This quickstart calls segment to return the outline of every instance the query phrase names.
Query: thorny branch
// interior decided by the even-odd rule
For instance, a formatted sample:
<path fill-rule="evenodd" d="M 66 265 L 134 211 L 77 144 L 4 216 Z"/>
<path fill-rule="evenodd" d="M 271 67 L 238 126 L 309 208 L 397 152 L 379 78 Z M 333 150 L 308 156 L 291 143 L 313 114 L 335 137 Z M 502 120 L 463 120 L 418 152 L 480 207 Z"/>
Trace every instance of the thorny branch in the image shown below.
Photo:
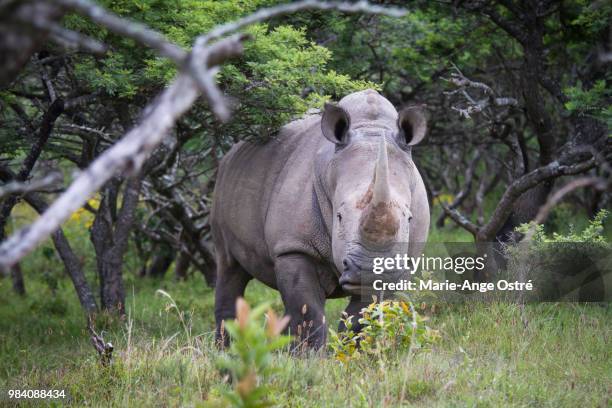
<path fill-rule="evenodd" d="M 450 77 L 444 80 L 458 87 L 457 89 L 445 92 L 446 95 L 452 95 L 459 94 L 463 95 L 466 101 L 465 106 L 452 106 L 451 109 L 456 110 L 464 119 L 470 119 L 472 114 L 479 113 L 490 107 L 496 107 L 517 106 L 518 102 L 515 98 L 509 97 L 499 97 L 493 89 L 484 83 L 471 80 L 464 75 L 458 67 L 453 64 L 454 72 L 451 72 Z M 477 99 L 469 93 L 470 89 L 480 91 L 485 98 Z"/>

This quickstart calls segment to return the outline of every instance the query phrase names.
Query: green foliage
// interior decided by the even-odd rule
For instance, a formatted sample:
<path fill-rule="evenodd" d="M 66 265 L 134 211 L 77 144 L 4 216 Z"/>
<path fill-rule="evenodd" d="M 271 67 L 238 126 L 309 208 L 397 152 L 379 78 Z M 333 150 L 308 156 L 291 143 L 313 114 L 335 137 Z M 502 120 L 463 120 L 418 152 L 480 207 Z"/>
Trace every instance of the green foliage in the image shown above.
<path fill-rule="evenodd" d="M 218 363 L 221 370 L 230 372 L 231 382 L 235 385 L 232 390 L 223 392 L 224 398 L 234 407 L 254 408 L 270 406 L 274 404 L 273 394 L 265 382 L 268 376 L 278 370 L 272 364 L 272 352 L 280 349 L 290 343 L 290 336 L 278 336 L 288 321 L 288 318 L 278 319 L 274 311 L 270 309 L 268 304 L 263 304 L 251 310 L 244 299 L 239 299 L 237 303 L 237 317 L 235 321 L 224 322 L 224 331 L 232 340 L 228 353 L 221 358 Z M 267 323 L 265 327 L 262 320 L 267 309 Z"/>
<path fill-rule="evenodd" d="M 562 300 L 577 301 L 601 301 L 607 299 L 604 277 L 610 268 L 609 255 L 612 247 L 605 238 L 603 222 L 610 212 L 602 210 L 580 232 L 571 227 L 568 233 L 563 234 L 555 232 L 551 234 L 546 233 L 543 225 L 523 224 L 516 230 L 527 236 L 522 241 L 507 248 L 509 260 L 508 271 L 510 275 L 520 277 L 522 281 L 533 280 L 535 291 L 530 295 L 539 300 L 554 301 Z"/>
<path fill-rule="evenodd" d="M 238 101 L 232 123 L 216 129 L 222 137 L 246 138 L 267 140 L 285 123 L 312 108 L 320 108 L 326 100 L 343 96 L 354 91 L 379 86 L 367 80 L 354 80 L 329 68 L 332 55 L 330 50 L 309 40 L 305 30 L 287 25 L 271 26 L 260 24 L 246 28 L 254 39 L 246 42 L 244 55 L 236 63 L 224 65 L 217 79 L 224 90 Z M 102 58 L 83 57 L 75 60 L 75 73 L 85 88 L 104 91 L 107 95 L 140 104 L 143 96 L 150 97 L 175 76 L 177 70 L 172 63 L 156 55 L 153 51 L 136 47 L 133 42 L 104 31 L 80 17 L 70 16 L 65 22 L 68 27 L 76 28 L 111 45 L 112 51 Z M 277 3 L 269 0 L 231 1 L 212 1 L 178 0 L 167 2 L 155 0 L 124 0 L 119 2 L 106 0 L 101 4 L 122 15 L 139 21 L 165 34 L 172 40 L 188 48 L 198 35 L 205 33 L 216 25 L 231 21 L 262 7 Z M 205 131 L 209 137 L 213 129 Z"/>
<path fill-rule="evenodd" d="M 309 41 L 304 30 L 286 26 L 279 26 L 271 29 L 266 25 L 258 25 L 247 29 L 254 39 L 245 45 L 244 57 L 239 63 L 224 66 L 220 79 L 231 95 L 240 95 L 240 102 L 232 124 L 228 126 L 233 132 L 247 138 L 261 137 L 265 141 L 283 124 L 313 108 L 320 108 L 330 97 L 337 98 L 352 92 L 368 88 L 378 88 L 376 84 L 367 81 L 351 80 L 349 76 L 340 74 L 326 67 L 332 56 L 330 51 Z"/>
<path fill-rule="evenodd" d="M 596 215 L 582 231 L 576 231 L 570 224 L 570 231 L 566 234 L 562 234 L 555 232 L 551 234 L 546 234 L 544 230 L 544 225 L 540 224 L 536 225 L 532 223 L 523 224 L 516 229 L 518 233 L 529 234 L 533 228 L 532 240 L 536 245 L 545 246 L 545 244 L 558 243 L 588 243 L 594 245 L 606 245 L 607 243 L 604 234 L 604 227 L 603 223 L 609 214 L 608 210 L 602 209 Z"/>
<path fill-rule="evenodd" d="M 596 35 L 609 27 L 610 19 L 612 15 L 612 5 L 608 2 L 603 2 L 599 3 L 586 0 L 575 0 L 573 6 L 580 6 L 579 13 L 571 22 L 571 26 L 580 27 L 591 35 Z"/>
<path fill-rule="evenodd" d="M 581 82 L 574 86 L 566 88 L 565 91 L 569 99 L 565 104 L 565 108 L 571 113 L 583 115 L 589 115 L 598 119 L 605 123 L 608 127 L 608 129 L 612 129 L 612 105 L 609 104 L 610 97 L 612 97 L 612 92 L 607 81 L 603 79 L 596 81 L 591 88 L 585 90 Z"/>
<path fill-rule="evenodd" d="M 356 334 L 353 330 L 352 316 L 345 316 L 342 320 L 347 330 L 340 333 L 330 330 L 331 336 L 330 346 L 338 360 L 344 362 L 365 355 L 380 357 L 393 353 L 426 348 L 430 346 L 438 340 L 440 334 L 426 325 L 427 318 L 420 315 L 409 301 L 385 301 L 378 303 L 374 302 L 362 310 L 362 317 L 358 320 L 363 329 Z"/>

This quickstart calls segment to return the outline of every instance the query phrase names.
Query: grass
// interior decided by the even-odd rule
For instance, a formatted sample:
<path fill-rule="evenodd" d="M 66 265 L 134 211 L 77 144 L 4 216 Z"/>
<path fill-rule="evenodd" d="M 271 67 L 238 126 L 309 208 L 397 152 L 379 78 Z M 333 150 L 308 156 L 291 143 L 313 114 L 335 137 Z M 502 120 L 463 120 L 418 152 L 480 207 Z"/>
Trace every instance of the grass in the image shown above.
<path fill-rule="evenodd" d="M 329 356 L 295 358 L 283 352 L 273 356 L 280 371 L 270 379 L 276 400 L 290 406 L 532 406 L 609 406 L 611 398 L 612 358 L 609 345 L 612 317 L 610 306 L 567 304 L 526 305 L 525 316 L 529 323 L 524 327 L 518 305 L 496 304 L 447 305 L 430 317 L 430 325 L 441 331 L 442 339 L 432 351 L 410 355 L 396 354 L 386 361 L 352 361 L 344 365 Z M 213 344 L 212 291 L 203 284 L 142 281 L 134 288 L 128 302 L 128 316 L 125 321 L 108 323 L 103 335 L 115 345 L 115 361 L 109 368 L 101 366 L 84 330 L 77 302 L 68 285 L 62 285 L 53 295 L 43 282 L 29 280 L 31 296 L 24 299 L 13 297 L 7 280 L 0 280 L 0 389 L 65 389 L 73 406 L 195 406 L 219 395 L 219 387 L 226 387 L 215 365 L 219 355 Z M 283 310 L 278 293 L 256 283 L 249 288 L 246 299 L 253 303 L 271 300 L 275 309 Z M 168 300 L 155 292 L 161 287 L 173 296 L 187 324 L 184 328 L 175 309 L 168 308 Z M 346 301 L 336 300 L 328 303 L 328 321 L 336 322 Z"/>
<path fill-rule="evenodd" d="M 517 305 L 501 303 L 485 304 L 439 305 L 435 313 L 429 312 L 429 326 L 441 331 L 441 340 L 431 351 L 412 354 L 392 352 L 390 358 L 377 360 L 353 360 L 343 365 L 328 354 L 297 358 L 284 351 L 273 355 L 274 365 L 279 369 L 269 380 L 278 406 L 306 407 L 352 406 L 412 406 L 435 407 L 491 406 L 608 407 L 612 400 L 612 359 L 610 344 L 612 329 L 612 311 L 609 305 L 579 304 L 529 304 L 522 311 Z M 64 389 L 70 398 L 54 405 L 115 407 L 132 406 L 213 406 L 220 401 L 221 390 L 231 387 L 215 365 L 221 353 L 213 345 L 213 293 L 198 276 L 187 282 L 135 278 L 133 273 L 126 273 L 128 315 L 122 322 L 108 318 L 100 328 L 105 338 L 115 345 L 114 361 L 110 367 L 102 367 L 90 342 L 73 288 L 62 272 L 60 263 L 41 249 L 23 263 L 29 295 L 23 299 L 12 294 L 9 279 L 0 279 L 0 406 L 9 404 L 5 394 L 7 389 Z M 278 313 L 283 310 L 279 294 L 253 281 L 248 288 L 246 297 L 250 304 L 269 302 Z M 338 299 L 327 303 L 327 320 L 335 326 L 348 300 Z M 433 231 L 435 241 L 465 241 L 467 236 L 459 230 Z M 167 298 L 156 293 L 159 288 L 173 296 L 177 308 L 172 308 Z M 20 406 L 39 406 L 41 402 L 21 400 Z M 135 261 L 129 259 L 127 270 L 137 270 Z"/>

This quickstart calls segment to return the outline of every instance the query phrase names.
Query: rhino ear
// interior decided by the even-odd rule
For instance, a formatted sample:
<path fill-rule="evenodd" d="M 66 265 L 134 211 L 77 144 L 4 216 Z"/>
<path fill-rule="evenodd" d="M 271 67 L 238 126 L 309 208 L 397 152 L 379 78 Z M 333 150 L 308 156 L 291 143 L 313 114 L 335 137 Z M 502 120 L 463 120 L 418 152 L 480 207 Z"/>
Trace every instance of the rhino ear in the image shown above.
<path fill-rule="evenodd" d="M 350 120 L 349 114 L 342 108 L 333 104 L 325 103 L 324 110 L 321 121 L 321 127 L 323 135 L 334 144 L 343 145 L 347 143 L 349 138 Z"/>
<path fill-rule="evenodd" d="M 427 125 L 426 117 L 423 108 L 420 106 L 409 106 L 404 108 L 399 112 L 397 125 L 399 130 L 399 140 L 409 146 L 413 146 L 421 142 L 426 135 Z"/>

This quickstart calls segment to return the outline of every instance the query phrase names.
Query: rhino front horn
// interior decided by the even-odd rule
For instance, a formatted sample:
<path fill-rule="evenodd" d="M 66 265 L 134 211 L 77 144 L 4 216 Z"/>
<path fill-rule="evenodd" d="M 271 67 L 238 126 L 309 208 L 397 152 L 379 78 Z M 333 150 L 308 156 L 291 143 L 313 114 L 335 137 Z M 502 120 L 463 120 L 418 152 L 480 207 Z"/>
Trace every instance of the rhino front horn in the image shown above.
<path fill-rule="evenodd" d="M 381 137 L 381 141 L 379 145 L 378 153 L 373 182 L 373 188 L 372 205 L 383 203 L 390 203 L 391 194 L 389 185 L 387 148 L 385 139 Z"/>
<path fill-rule="evenodd" d="M 360 234 L 363 241 L 368 244 L 381 245 L 385 245 L 391 242 L 395 237 L 399 228 L 399 222 L 393 210 L 391 200 L 391 193 L 388 174 L 389 173 L 386 141 L 382 138 L 379 148 L 373 181 L 372 194 L 372 200 L 363 212 L 360 222 Z"/>

